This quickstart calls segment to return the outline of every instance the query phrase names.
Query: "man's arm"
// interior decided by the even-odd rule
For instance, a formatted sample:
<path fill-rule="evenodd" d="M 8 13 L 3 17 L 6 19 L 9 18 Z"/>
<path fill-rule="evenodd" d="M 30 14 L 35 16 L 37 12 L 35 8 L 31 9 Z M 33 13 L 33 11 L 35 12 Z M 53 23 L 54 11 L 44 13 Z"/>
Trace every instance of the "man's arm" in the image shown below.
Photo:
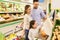
<path fill-rule="evenodd" d="M 44 21 L 45 20 L 47 19 L 46 15 L 45 15 L 43 10 L 41 10 L 40 14 Z"/>

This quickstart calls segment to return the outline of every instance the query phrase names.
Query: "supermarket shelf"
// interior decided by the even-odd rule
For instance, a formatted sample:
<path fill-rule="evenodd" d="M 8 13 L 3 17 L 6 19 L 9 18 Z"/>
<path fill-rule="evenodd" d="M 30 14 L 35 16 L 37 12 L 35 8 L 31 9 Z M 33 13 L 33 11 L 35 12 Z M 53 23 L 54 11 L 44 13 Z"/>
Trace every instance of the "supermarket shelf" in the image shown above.
<path fill-rule="evenodd" d="M 14 32 L 14 30 L 11 30 L 5 33 L 5 37 L 9 36 L 12 32 L 13 33 L 17 35 L 17 33 L 21 31 L 23 29 L 22 28 L 18 29 L 18 30 Z"/>
<path fill-rule="evenodd" d="M 4 35 L 5 33 L 5 36 L 7 36 L 12 33 L 16 33 L 22 29 L 19 28 L 15 31 L 16 26 L 20 24 L 20 23 L 24 21 L 20 20 L 17 20 L 17 21 L 7 23 L 3 24 L 0 25 L 0 33 L 1 31 Z"/>
<path fill-rule="evenodd" d="M 22 20 L 16 20 L 18 21 L 8 22 L 9 23 L 0 24 L 0 28 L 7 27 L 14 24 L 20 23 Z"/>
<path fill-rule="evenodd" d="M 23 20 L 22 18 L 24 17 L 20 17 L 17 19 L 7 21 L 6 20 L 4 24 L 3 22 L 5 21 L 1 21 L 0 28 L 0 32 L 1 32 L 6 35 L 8 35 L 14 32 L 17 25 L 21 25 L 19 24 L 24 21 Z M 17 32 L 19 30 L 18 28 Z M 3 23 L 3 24 L 2 25 L 2 23 Z"/>
<path fill-rule="evenodd" d="M 23 17 L 18 17 L 20 18 L 16 18 L 8 20 L 0 21 L 0 26 L 2 24 L 11 22 L 23 19 Z"/>
<path fill-rule="evenodd" d="M 3 2 L 7 2 L 18 3 L 24 3 L 33 4 L 29 2 L 25 2 L 21 1 L 19 2 L 13 1 L 0 1 Z"/>
<path fill-rule="evenodd" d="M 32 3 L 20 1 L 21 2 L 11 1 L 0 1 L 1 2 L 5 2 L 9 3 L 8 2 L 12 3 L 23 4 L 21 3 L 28 4 L 32 4 Z M 3 11 L 4 12 L 0 12 L 1 13 L 23 13 L 23 9 L 21 9 L 21 10 L 16 12 L 14 11 L 10 12 L 12 11 L 7 12 Z"/>
<path fill-rule="evenodd" d="M 0 12 L 0 14 L 3 13 L 11 13 L 9 14 L 16 13 L 24 13 L 22 12 Z"/>

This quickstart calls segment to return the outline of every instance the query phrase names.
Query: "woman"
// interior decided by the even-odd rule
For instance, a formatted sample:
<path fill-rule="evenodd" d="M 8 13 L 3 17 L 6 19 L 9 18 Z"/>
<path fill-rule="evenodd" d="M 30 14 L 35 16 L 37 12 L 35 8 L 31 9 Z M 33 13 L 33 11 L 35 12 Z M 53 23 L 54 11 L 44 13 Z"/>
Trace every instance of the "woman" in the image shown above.
<path fill-rule="evenodd" d="M 25 40 L 30 40 L 28 39 L 29 27 L 29 23 L 32 19 L 30 15 L 31 9 L 30 5 L 26 5 L 25 7 L 24 16 L 25 14 L 24 19 L 24 27 L 23 28 L 25 32 Z"/>

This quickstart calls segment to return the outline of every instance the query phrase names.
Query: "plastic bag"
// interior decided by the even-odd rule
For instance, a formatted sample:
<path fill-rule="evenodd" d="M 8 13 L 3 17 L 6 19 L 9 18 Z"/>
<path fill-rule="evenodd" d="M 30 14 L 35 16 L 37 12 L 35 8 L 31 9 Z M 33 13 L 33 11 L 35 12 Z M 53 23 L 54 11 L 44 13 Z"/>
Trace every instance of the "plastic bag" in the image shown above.
<path fill-rule="evenodd" d="M 44 23 L 43 24 L 42 29 L 48 36 L 49 34 L 49 39 L 47 40 L 50 40 L 52 33 L 53 26 L 51 21 L 48 17 Z"/>

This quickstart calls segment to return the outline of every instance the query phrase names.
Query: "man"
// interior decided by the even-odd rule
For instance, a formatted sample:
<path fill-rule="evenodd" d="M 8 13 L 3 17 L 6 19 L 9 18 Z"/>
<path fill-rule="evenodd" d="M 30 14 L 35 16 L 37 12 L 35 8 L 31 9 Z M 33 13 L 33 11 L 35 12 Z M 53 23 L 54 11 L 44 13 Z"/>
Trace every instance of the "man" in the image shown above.
<path fill-rule="evenodd" d="M 38 0 L 33 0 L 33 8 L 31 12 L 32 19 L 33 19 L 34 21 L 35 19 L 39 26 L 41 23 L 41 19 L 42 17 L 45 21 L 46 17 L 46 16 L 43 11 L 39 6 L 39 4 Z"/>

